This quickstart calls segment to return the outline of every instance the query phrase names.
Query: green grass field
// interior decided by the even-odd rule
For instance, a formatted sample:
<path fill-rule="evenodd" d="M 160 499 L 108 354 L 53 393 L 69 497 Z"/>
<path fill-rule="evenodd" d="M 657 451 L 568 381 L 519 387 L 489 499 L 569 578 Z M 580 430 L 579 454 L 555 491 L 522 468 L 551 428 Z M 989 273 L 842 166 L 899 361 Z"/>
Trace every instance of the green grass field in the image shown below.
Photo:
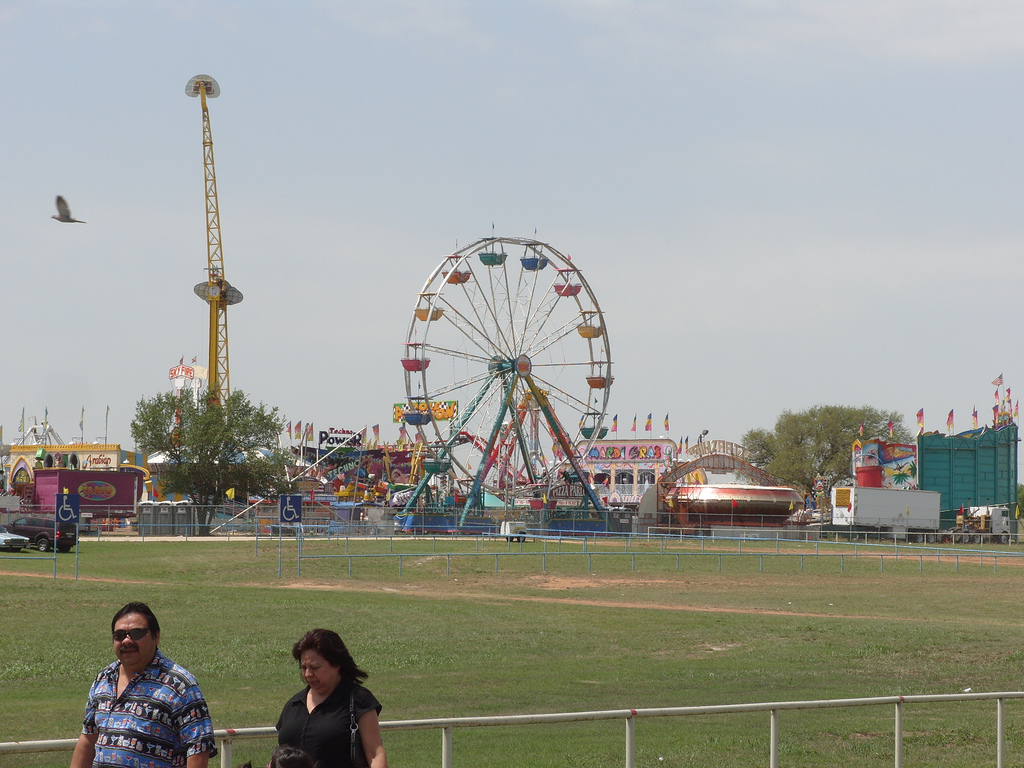
<path fill-rule="evenodd" d="M 575 543 L 510 545 L 503 541 L 402 539 L 305 542 L 301 581 L 297 576 L 295 542 L 285 542 L 282 578 L 278 578 L 278 542 L 231 542 L 83 541 L 76 580 L 74 555 L 60 555 L 55 581 L 52 560 L 0 559 L 0 741 L 76 737 L 88 688 L 98 669 L 113 659 L 108 627 L 114 611 L 130 599 L 148 601 L 161 620 L 163 652 L 194 672 L 207 696 L 216 728 L 273 725 L 285 700 L 302 686 L 289 647 L 305 630 L 320 625 L 338 630 L 370 677 L 366 684 L 384 704 L 383 720 L 959 692 L 1020 689 L 1024 671 L 1024 614 L 1019 597 L 1024 569 L 1015 557 L 914 555 L 888 559 L 838 546 L 756 544 L 719 544 L 639 545 Z M 456 766 L 622 766 L 625 726 L 617 722 L 455 730 Z M 637 725 L 638 766 L 764 766 L 768 758 L 768 714 L 640 720 Z M 893 765 L 892 708 L 879 707 L 782 713 L 781 759 L 784 766 Z M 906 764 L 956 768 L 994 762 L 995 704 L 976 702 L 909 706 L 904 715 Z M 440 765 L 439 731 L 401 731 L 385 734 L 391 765 L 415 768 Z M 1008 765 L 1024 765 L 1024 701 L 1007 703 Z M 0 766 L 67 766 L 69 753 L 40 756 L 0 756 Z M 266 761 L 272 741 L 237 742 L 234 763 Z"/>

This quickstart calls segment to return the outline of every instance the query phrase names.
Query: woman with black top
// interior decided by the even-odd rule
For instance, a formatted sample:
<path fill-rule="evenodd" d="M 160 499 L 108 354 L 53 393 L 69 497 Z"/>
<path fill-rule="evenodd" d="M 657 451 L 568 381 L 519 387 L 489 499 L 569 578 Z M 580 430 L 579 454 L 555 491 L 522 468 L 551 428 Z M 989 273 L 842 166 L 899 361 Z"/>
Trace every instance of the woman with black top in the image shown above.
<path fill-rule="evenodd" d="M 371 692 L 360 685 L 368 673 L 358 668 L 338 633 L 324 629 L 315 629 L 308 632 L 293 646 L 292 655 L 300 664 L 301 675 L 307 687 L 286 702 L 277 725 L 278 742 L 300 748 L 309 754 L 320 768 L 388 768 L 378 720 L 381 705 Z M 358 727 L 353 731 L 353 721 Z"/>

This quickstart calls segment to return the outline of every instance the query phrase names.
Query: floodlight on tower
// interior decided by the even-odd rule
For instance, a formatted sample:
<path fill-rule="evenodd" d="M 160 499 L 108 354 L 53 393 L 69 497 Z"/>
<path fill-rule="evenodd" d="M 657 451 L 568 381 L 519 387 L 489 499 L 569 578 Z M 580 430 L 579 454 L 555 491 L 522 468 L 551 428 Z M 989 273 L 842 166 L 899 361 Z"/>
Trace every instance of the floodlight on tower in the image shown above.
<path fill-rule="evenodd" d="M 186 94 L 191 97 L 199 97 L 202 106 L 207 241 L 208 255 L 207 280 L 194 286 L 194 292 L 209 305 L 209 365 L 208 398 L 211 403 L 223 404 L 230 394 L 227 316 L 227 307 L 242 302 L 243 295 L 226 281 L 221 243 L 220 223 L 212 135 L 207 103 L 207 99 L 219 97 L 220 89 L 216 81 L 208 75 L 197 75 L 190 79 L 186 86 Z"/>

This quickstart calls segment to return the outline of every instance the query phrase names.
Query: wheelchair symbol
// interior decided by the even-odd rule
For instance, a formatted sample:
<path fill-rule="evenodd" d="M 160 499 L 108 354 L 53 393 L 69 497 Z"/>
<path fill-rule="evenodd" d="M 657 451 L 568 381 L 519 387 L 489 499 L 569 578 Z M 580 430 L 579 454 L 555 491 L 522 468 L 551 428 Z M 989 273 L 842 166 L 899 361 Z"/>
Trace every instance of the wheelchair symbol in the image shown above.
<path fill-rule="evenodd" d="M 56 511 L 56 517 L 59 522 L 78 522 L 78 511 L 77 506 L 71 503 L 71 494 L 59 494 L 60 504 Z"/>
<path fill-rule="evenodd" d="M 280 521 L 283 523 L 297 523 L 301 522 L 301 496 L 289 495 L 280 497 Z"/>

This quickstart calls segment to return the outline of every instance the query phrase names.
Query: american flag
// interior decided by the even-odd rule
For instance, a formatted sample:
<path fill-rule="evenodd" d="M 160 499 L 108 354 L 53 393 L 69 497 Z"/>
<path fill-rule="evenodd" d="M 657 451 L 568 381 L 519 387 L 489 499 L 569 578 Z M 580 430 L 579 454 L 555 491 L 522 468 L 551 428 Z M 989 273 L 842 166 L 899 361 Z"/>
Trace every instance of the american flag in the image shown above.
<path fill-rule="evenodd" d="M 1003 377 L 1001 373 L 1000 373 L 998 377 L 992 381 L 992 385 L 997 387 L 1003 385 Z"/>

